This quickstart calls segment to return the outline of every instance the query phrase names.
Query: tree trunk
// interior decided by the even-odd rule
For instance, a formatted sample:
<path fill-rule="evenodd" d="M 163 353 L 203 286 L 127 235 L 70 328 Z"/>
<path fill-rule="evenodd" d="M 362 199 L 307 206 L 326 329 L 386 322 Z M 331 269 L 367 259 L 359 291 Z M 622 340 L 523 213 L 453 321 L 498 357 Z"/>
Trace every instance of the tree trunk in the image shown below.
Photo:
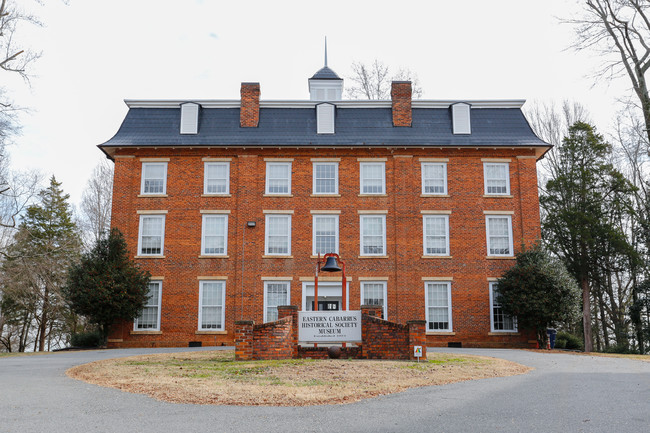
<path fill-rule="evenodd" d="M 609 347 L 609 337 L 607 328 L 607 324 L 606 311 L 604 299 L 602 295 L 602 290 L 599 289 L 597 292 L 598 304 L 598 308 L 602 330 L 603 340 L 604 343 L 602 349 L 599 344 L 597 348 L 598 351 L 605 349 Z"/>
<path fill-rule="evenodd" d="M 49 289 L 46 283 L 45 286 L 43 301 L 43 308 L 42 315 L 39 328 L 39 340 L 38 338 L 39 346 L 39 351 L 44 351 L 48 317 L 49 301 Z"/>
<path fill-rule="evenodd" d="M 581 279 L 581 283 L 583 303 L 583 324 L 584 340 L 585 352 L 592 352 L 593 350 L 592 336 L 591 313 L 591 305 L 589 283 L 587 277 L 583 276 Z"/>

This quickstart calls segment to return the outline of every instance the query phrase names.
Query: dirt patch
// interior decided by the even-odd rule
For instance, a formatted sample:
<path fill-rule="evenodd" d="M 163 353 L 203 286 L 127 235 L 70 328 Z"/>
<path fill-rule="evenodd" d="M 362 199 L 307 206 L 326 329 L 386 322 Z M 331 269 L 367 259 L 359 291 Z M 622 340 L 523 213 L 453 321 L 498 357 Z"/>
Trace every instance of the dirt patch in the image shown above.
<path fill-rule="evenodd" d="M 235 362 L 233 351 L 217 351 L 148 355 L 99 361 L 71 368 L 67 372 L 68 376 L 97 385 L 116 388 L 128 392 L 145 394 L 162 401 L 177 403 L 227 405 L 304 406 L 308 405 L 352 403 L 367 398 L 398 392 L 415 387 L 439 385 L 468 380 L 515 375 L 528 372 L 531 368 L 508 361 L 477 356 L 430 353 L 427 360 L 419 363 L 403 361 L 333 360 L 290 360 Z"/>

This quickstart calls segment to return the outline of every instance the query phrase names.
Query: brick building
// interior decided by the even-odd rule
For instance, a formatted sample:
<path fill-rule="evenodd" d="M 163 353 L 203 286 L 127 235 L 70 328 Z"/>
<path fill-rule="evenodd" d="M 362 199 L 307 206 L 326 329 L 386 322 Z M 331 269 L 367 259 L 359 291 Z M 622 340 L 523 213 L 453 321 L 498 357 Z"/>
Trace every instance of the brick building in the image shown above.
<path fill-rule="evenodd" d="M 134 259 L 152 274 L 149 302 L 138 321 L 118 324 L 109 339 L 111 346 L 185 346 L 193 340 L 208 345 L 232 344 L 236 320 L 273 321 L 277 316 L 277 306 L 291 304 L 310 311 L 313 307 L 315 261 L 318 253 L 338 252 L 347 265 L 347 309 L 359 309 L 360 305 L 382 305 L 385 318 L 398 323 L 426 319 L 428 345 L 525 346 L 532 337 L 518 331 L 515 320 L 503 315 L 494 300 L 494 280 L 514 263 L 514 254 L 540 237 L 536 162 L 550 146 L 534 135 L 521 111 L 521 100 L 475 101 L 411 100 L 411 83 L 393 81 L 390 101 L 342 101 L 343 81 L 327 65 L 309 79 L 310 100 L 261 100 L 259 83 L 241 83 L 241 100 L 126 100 L 129 110 L 117 134 L 99 147 L 115 162 L 112 224 L 124 233 Z M 319 309 L 340 309 L 343 290 L 339 276 L 319 278 Z"/>

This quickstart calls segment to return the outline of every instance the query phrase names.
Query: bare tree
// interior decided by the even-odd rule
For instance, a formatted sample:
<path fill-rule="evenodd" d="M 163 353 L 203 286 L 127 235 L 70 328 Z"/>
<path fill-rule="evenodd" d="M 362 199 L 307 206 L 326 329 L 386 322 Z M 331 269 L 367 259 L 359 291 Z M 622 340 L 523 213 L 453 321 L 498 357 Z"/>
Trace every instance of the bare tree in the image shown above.
<path fill-rule="evenodd" d="M 82 227 L 87 241 L 86 245 L 93 245 L 108 233 L 110 229 L 111 208 L 112 202 L 113 178 L 114 167 L 112 163 L 106 159 L 102 159 L 95 167 L 82 196 L 81 206 L 82 216 Z"/>
<path fill-rule="evenodd" d="M 585 0 L 585 17 L 566 21 L 576 25 L 577 40 L 573 47 L 578 50 L 589 49 L 595 50 L 606 60 L 597 75 L 603 77 L 613 77 L 627 74 L 631 82 L 642 111 L 645 125 L 644 135 L 650 143 L 650 96 L 645 74 L 650 66 L 650 3 L 643 0 Z"/>
<path fill-rule="evenodd" d="M 408 69 L 401 68 L 395 73 L 391 75 L 389 67 L 376 58 L 371 64 L 367 65 L 360 62 L 354 62 L 351 67 L 352 69 L 352 75 L 348 78 L 355 84 L 347 88 L 346 92 L 351 99 L 385 100 L 390 99 L 391 81 L 411 81 L 412 85 L 412 94 L 414 99 L 418 99 L 422 97 L 423 91 L 420 85 L 417 75 Z"/>

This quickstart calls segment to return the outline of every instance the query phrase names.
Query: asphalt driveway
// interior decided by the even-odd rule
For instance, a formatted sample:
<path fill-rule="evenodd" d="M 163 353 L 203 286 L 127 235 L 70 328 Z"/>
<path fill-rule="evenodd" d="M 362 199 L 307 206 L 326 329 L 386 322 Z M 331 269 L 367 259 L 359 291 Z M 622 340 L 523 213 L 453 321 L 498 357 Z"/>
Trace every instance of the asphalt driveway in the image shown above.
<path fill-rule="evenodd" d="M 650 432 L 650 363 L 631 360 L 507 350 L 450 349 L 432 350 L 500 357 L 534 367 L 534 371 L 525 375 L 465 382 L 443 386 L 421 388 L 347 405 L 289 408 L 186 405 L 160 402 L 143 396 L 91 385 L 68 378 L 64 372 L 69 367 L 94 360 L 149 353 L 174 352 L 189 350 L 212 350 L 216 348 L 196 349 L 146 349 L 64 352 L 55 354 L 0 358 L 0 432 L 148 432 L 303 432 L 340 431 L 363 432 Z"/>

